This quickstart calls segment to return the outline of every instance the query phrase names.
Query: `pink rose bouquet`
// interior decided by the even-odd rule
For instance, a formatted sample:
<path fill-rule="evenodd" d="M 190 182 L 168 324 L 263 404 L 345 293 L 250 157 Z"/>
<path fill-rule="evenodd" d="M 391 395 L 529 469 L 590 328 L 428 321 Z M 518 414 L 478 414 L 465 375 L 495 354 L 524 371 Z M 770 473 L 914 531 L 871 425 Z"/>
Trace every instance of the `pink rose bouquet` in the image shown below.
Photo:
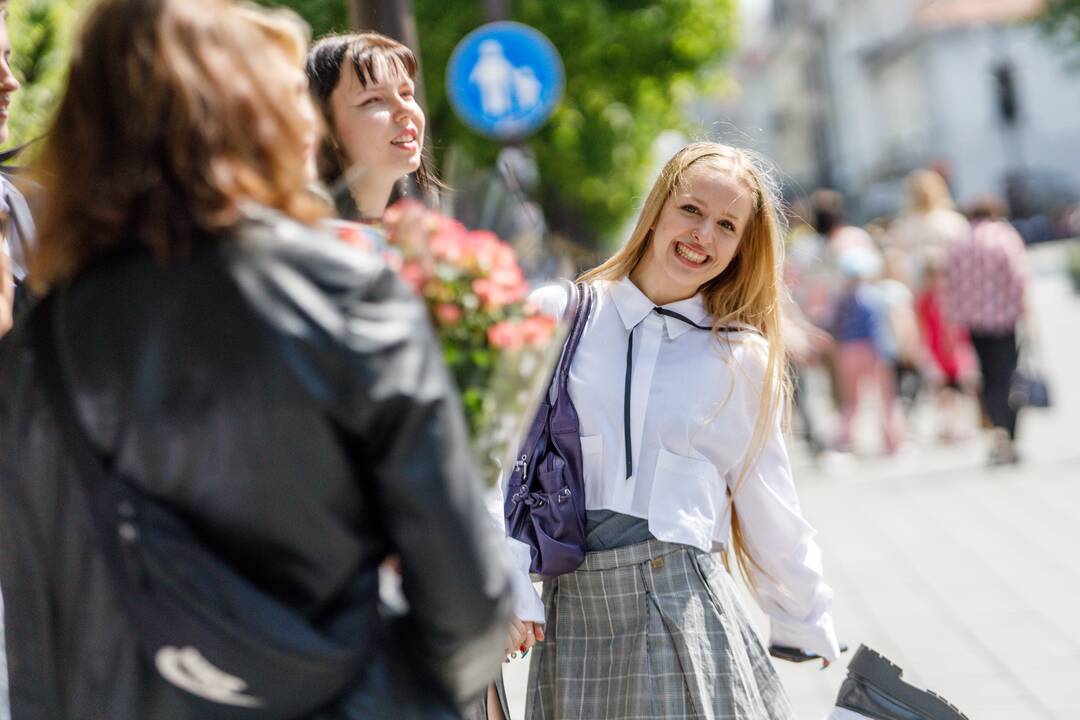
<path fill-rule="evenodd" d="M 529 287 L 513 248 L 489 231 L 469 230 L 456 221 L 426 209 L 414 201 L 404 201 L 387 210 L 385 221 L 386 238 L 401 254 L 400 276 L 425 300 L 443 347 L 444 357 L 460 391 L 478 459 L 493 482 L 498 476 L 499 465 L 517 451 L 516 443 L 526 429 L 561 347 L 562 329 L 556 321 L 528 304 Z"/>

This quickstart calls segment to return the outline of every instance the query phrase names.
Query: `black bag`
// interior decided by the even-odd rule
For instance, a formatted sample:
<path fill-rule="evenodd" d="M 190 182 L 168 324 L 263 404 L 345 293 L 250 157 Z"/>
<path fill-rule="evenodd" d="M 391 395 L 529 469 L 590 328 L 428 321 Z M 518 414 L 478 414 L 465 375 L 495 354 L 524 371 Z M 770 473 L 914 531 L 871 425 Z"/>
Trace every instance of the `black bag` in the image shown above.
<path fill-rule="evenodd" d="M 337 699 L 361 679 L 369 653 L 334 642 L 294 610 L 263 592 L 210 551 L 181 517 L 117 473 L 100 457 L 80 424 L 64 382 L 52 329 L 53 293 L 30 317 L 30 333 L 48 401 L 60 428 L 65 447 L 78 468 L 78 481 L 91 509 L 92 520 L 120 602 L 145 657 L 164 679 L 183 691 L 195 717 L 205 720 L 297 720 Z"/>
<path fill-rule="evenodd" d="M 1023 407 L 1040 408 L 1047 408 L 1051 406 L 1051 400 L 1049 386 L 1043 375 L 1036 370 L 1019 368 L 1012 375 L 1009 394 L 1009 405 L 1014 409 L 1019 409 Z"/>
<path fill-rule="evenodd" d="M 567 314 L 573 315 L 573 322 L 548 392 L 544 396 L 509 477 L 505 495 L 504 514 L 508 535 L 531 546 L 531 572 L 548 577 L 552 577 L 571 572 L 583 562 L 586 550 L 584 481 L 578 416 L 567 391 L 569 369 L 595 300 L 595 290 L 587 283 L 572 284 Z"/>
<path fill-rule="evenodd" d="M 1030 323 L 1024 323 L 1020 329 L 1019 334 L 1017 366 L 1011 376 L 1008 400 L 1010 406 L 1015 410 L 1025 407 L 1036 408 L 1049 408 L 1052 404 L 1052 396 L 1047 378 L 1043 370 L 1042 355 L 1038 337 Z"/>

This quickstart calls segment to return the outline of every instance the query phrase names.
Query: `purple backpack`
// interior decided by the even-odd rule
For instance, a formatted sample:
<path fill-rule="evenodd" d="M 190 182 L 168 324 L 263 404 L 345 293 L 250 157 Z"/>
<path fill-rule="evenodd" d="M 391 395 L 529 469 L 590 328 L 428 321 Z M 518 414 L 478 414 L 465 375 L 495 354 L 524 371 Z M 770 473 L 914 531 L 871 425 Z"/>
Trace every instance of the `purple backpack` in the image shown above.
<path fill-rule="evenodd" d="M 566 315 L 573 315 L 573 322 L 548 392 L 544 396 L 509 477 L 504 503 L 505 520 L 508 535 L 530 546 L 532 555 L 531 572 L 548 578 L 571 572 L 583 562 L 586 550 L 584 481 L 578 417 L 567 389 L 569 369 L 595 300 L 595 290 L 586 283 L 571 284 L 570 299 Z"/>

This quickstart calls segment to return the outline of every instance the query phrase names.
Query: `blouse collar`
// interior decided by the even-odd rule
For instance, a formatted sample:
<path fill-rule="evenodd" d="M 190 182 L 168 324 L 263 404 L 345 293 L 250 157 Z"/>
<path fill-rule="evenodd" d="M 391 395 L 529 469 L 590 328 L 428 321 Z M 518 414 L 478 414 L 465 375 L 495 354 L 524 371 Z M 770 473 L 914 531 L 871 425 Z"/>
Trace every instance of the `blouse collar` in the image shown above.
<path fill-rule="evenodd" d="M 650 314 L 656 306 L 627 276 L 609 284 L 609 291 L 621 319 L 627 330 L 632 330 Z M 662 306 L 665 309 L 681 315 L 696 324 L 711 327 L 712 323 L 705 308 L 704 301 L 700 292 L 691 297 Z M 693 329 L 691 325 L 671 316 L 662 316 L 669 338 L 675 339 L 688 330 Z"/>

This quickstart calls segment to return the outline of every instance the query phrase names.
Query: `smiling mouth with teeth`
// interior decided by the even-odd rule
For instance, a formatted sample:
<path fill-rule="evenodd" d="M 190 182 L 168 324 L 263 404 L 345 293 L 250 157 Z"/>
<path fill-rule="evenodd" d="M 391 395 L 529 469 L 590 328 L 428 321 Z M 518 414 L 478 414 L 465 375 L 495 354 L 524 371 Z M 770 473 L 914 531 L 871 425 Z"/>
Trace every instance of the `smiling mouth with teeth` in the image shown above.
<path fill-rule="evenodd" d="M 676 242 L 675 247 L 675 251 L 678 255 L 692 263 L 697 264 L 704 264 L 708 258 L 708 256 L 692 250 L 680 242 Z"/>

